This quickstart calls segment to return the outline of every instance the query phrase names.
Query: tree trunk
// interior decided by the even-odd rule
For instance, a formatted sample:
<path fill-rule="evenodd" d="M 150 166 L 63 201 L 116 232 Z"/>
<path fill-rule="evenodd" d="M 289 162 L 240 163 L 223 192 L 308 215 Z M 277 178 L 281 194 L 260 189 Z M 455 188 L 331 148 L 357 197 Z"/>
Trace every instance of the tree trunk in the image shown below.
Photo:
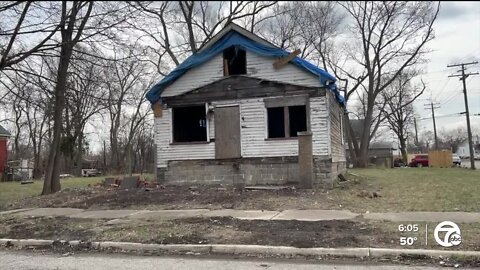
<path fill-rule="evenodd" d="M 73 49 L 73 45 L 69 42 L 65 42 L 61 47 L 60 58 L 57 75 L 57 83 L 55 89 L 54 114 L 53 138 L 50 146 L 46 171 L 42 195 L 58 192 L 61 188 L 59 176 L 59 167 L 61 152 L 60 150 L 61 134 L 63 122 L 63 113 L 65 102 L 65 92 L 67 81 L 68 69 Z"/>
<path fill-rule="evenodd" d="M 127 162 L 127 169 L 126 173 L 131 176 L 133 172 L 133 165 L 132 163 L 133 159 L 132 157 L 133 151 L 132 147 L 133 148 L 131 143 L 129 143 L 126 148 Z"/>
<path fill-rule="evenodd" d="M 346 129 L 347 141 L 350 154 L 350 161 L 354 164 L 358 163 L 357 162 L 357 154 L 359 150 L 358 147 L 358 142 L 355 136 L 349 117 L 350 116 L 346 113 L 344 116 L 345 120 L 344 123 L 346 123 Z"/>
<path fill-rule="evenodd" d="M 367 111 L 366 116 L 364 120 L 364 126 L 362 130 L 362 134 L 361 136 L 359 150 L 357 154 L 357 158 L 356 167 L 362 168 L 366 168 L 368 165 L 368 154 L 370 139 L 370 129 L 372 121 L 372 109 L 367 108 Z"/>
<path fill-rule="evenodd" d="M 404 162 L 404 164 L 408 164 L 408 158 L 406 148 L 406 140 L 402 137 L 404 136 L 399 136 L 400 147 L 401 155 L 402 153 L 402 158 Z"/>
<path fill-rule="evenodd" d="M 77 140 L 78 140 L 78 143 L 76 151 L 74 158 L 74 164 L 76 164 L 74 168 L 74 175 L 79 176 L 81 176 L 82 165 L 83 149 L 83 135 L 81 132 L 80 134 Z"/>
<path fill-rule="evenodd" d="M 119 173 L 120 165 L 119 166 L 119 161 L 118 144 L 117 133 L 114 129 L 112 130 L 111 131 L 110 137 L 111 151 L 111 161 L 110 168 L 113 168 L 113 172 L 115 173 Z"/>

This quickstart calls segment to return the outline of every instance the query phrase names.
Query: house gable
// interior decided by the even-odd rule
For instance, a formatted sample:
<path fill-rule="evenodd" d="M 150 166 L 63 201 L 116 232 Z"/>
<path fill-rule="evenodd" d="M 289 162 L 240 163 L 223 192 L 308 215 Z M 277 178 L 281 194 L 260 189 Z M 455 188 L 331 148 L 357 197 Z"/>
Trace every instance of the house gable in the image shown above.
<path fill-rule="evenodd" d="M 307 61 L 298 57 L 293 58 L 286 66 L 277 70 L 273 70 L 273 62 L 278 59 L 290 55 L 285 50 L 255 41 L 232 28 L 222 36 L 216 37 L 217 41 L 207 45 L 198 53 L 191 56 L 151 89 L 147 94 L 147 98 L 151 103 L 155 103 L 165 97 L 179 95 L 197 87 L 205 85 L 221 78 L 224 76 L 224 61 L 222 52 L 227 49 L 233 46 L 247 52 L 246 61 L 247 69 L 247 76 L 253 76 L 258 78 L 273 79 L 290 83 L 302 84 L 308 86 L 325 86 L 334 93 L 336 98 L 339 103 L 343 103 L 343 99 L 339 93 L 335 85 L 336 78 Z M 255 67 L 255 60 L 257 56 L 262 56 Z M 265 64 L 271 68 L 267 68 L 257 64 Z"/>

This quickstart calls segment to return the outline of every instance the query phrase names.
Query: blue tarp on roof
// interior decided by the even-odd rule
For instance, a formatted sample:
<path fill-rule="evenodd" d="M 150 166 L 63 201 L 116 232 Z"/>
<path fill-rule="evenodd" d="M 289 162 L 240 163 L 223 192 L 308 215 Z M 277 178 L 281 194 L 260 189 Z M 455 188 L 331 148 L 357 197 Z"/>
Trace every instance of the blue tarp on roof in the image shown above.
<path fill-rule="evenodd" d="M 226 49 L 232 46 L 237 46 L 243 49 L 263 56 L 272 57 L 283 57 L 289 55 L 288 52 L 280 48 L 270 47 L 251 40 L 235 31 L 231 31 L 210 47 L 204 51 L 194 54 L 189 57 L 175 69 L 154 86 L 147 92 L 146 97 L 152 104 L 156 103 L 160 98 L 162 91 L 169 85 L 189 70 L 200 65 L 209 60 Z M 335 83 L 336 82 L 336 78 L 327 72 L 321 69 L 301 58 L 296 57 L 289 62 L 319 77 L 321 84 L 334 93 L 338 102 L 343 105 L 344 99 L 340 94 Z"/>

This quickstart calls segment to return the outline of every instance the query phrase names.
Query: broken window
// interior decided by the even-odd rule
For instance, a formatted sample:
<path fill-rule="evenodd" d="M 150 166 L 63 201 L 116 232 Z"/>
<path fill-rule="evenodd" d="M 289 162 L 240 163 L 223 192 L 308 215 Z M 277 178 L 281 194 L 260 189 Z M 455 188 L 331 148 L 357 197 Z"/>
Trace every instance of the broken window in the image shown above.
<path fill-rule="evenodd" d="M 268 138 L 279 138 L 298 137 L 298 132 L 307 131 L 307 119 L 306 108 L 305 104 L 300 106 L 274 107 L 267 108 L 268 126 Z"/>
<path fill-rule="evenodd" d="M 224 74 L 225 76 L 246 74 L 246 51 L 238 47 L 233 46 L 224 50 L 223 54 L 224 64 Z"/>
<path fill-rule="evenodd" d="M 199 106 L 181 107 L 177 107 L 172 109 L 173 115 L 172 114 L 173 124 L 173 142 L 203 142 L 207 141 L 207 128 L 206 113 L 205 106 L 201 105 Z"/>
<path fill-rule="evenodd" d="M 307 129 L 306 106 L 291 106 L 289 108 L 288 106 L 289 115 L 290 137 L 298 137 L 298 132 L 308 131 L 307 130 Z"/>
<path fill-rule="evenodd" d="M 281 138 L 285 137 L 285 130 L 284 111 L 284 107 L 276 107 L 272 108 L 268 108 L 267 110 L 268 114 L 268 138 Z"/>

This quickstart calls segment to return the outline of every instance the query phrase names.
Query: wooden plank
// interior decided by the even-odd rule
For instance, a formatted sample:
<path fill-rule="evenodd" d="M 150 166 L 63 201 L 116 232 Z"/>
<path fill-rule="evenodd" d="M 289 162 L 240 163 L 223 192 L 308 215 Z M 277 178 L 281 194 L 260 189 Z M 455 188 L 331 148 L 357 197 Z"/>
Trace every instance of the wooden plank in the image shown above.
<path fill-rule="evenodd" d="M 229 60 L 225 59 L 223 60 L 224 76 L 229 76 L 228 61 Z"/>
<path fill-rule="evenodd" d="M 276 69 L 278 69 L 282 67 L 288 63 L 288 62 L 292 60 L 298 55 L 302 52 L 300 51 L 302 50 L 298 49 L 293 52 L 289 54 L 289 55 L 278 60 L 273 63 L 273 67 Z"/>
<path fill-rule="evenodd" d="M 215 136 L 215 158 L 218 159 L 237 158 L 241 157 L 240 125 L 240 114 L 239 107 L 237 104 L 236 106 L 224 107 L 219 107 L 215 108 L 214 116 Z"/>
<path fill-rule="evenodd" d="M 157 101 L 159 102 L 156 102 L 153 106 L 154 113 L 154 117 L 162 117 L 163 113 L 162 110 L 162 106 L 161 102 Z"/>
<path fill-rule="evenodd" d="M 289 109 L 288 107 L 284 107 L 284 133 L 286 138 L 290 137 L 290 133 L 289 116 Z"/>

